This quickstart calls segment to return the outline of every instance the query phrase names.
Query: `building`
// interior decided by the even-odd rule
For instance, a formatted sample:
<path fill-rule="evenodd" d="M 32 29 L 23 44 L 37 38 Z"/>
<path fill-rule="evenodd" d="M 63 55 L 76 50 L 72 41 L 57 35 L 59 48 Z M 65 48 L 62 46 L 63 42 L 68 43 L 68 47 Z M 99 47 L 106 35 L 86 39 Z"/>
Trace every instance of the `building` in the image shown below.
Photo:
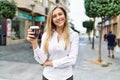
<path fill-rule="evenodd" d="M 53 7 L 56 3 L 60 3 L 64 5 L 65 5 L 66 8 L 69 13 L 69 8 L 67 8 L 70 4 L 68 0 L 7 0 L 10 1 L 14 1 L 16 3 L 18 10 L 17 8 L 16 16 L 12 19 L 14 20 L 7 19 L 6 23 L 7 25 L 7 30 L 6 43 L 4 44 L 9 45 L 14 44 L 21 43 L 26 41 L 27 33 L 27 29 L 28 31 L 29 26 L 33 25 L 37 25 L 41 27 L 40 28 L 43 32 L 44 30 L 44 29 L 46 21 L 47 15 L 51 7 Z M 40 26 L 41 24 L 41 22 L 43 26 L 42 27 Z"/>
<path fill-rule="evenodd" d="M 120 44 L 120 14 L 118 15 L 113 17 L 113 18 L 105 20 L 103 30 L 103 35 L 106 34 L 108 34 L 109 31 L 113 31 L 111 32 L 116 35 L 116 37 L 118 40 L 119 46 Z M 100 26 L 101 24 L 101 22 L 100 19 L 97 26 Z M 98 29 L 99 29 L 99 28 L 98 27 Z"/>
<path fill-rule="evenodd" d="M 27 29 L 28 31 L 29 26 L 34 25 L 38 25 L 39 27 L 41 22 L 44 23 L 45 21 L 45 19 L 47 14 L 46 13 L 46 2 L 47 4 L 46 0 L 21 0 L 23 1 L 19 0 L 14 0 L 16 4 L 18 9 L 17 10 L 16 15 L 12 21 L 11 29 L 10 32 L 11 30 L 10 34 L 12 35 L 7 36 L 7 44 L 5 45 L 15 44 L 26 41 L 27 33 Z"/>
<path fill-rule="evenodd" d="M 116 37 L 118 40 L 119 46 L 120 44 L 120 14 L 114 17 L 110 20 L 106 20 L 105 23 L 105 30 L 108 34 L 109 31 L 113 31 L 111 32 L 116 35 Z"/>

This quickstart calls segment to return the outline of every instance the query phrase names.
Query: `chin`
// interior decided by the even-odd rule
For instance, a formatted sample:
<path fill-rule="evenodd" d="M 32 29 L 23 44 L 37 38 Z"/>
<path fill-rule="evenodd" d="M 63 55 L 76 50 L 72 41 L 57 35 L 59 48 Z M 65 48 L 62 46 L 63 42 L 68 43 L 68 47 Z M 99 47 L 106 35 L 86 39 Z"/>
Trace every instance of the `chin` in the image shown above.
<path fill-rule="evenodd" d="M 63 28 L 63 25 L 62 25 L 57 26 Z"/>
<path fill-rule="evenodd" d="M 65 24 L 61 24 L 57 26 L 62 27 L 65 26 L 63 25 Z"/>

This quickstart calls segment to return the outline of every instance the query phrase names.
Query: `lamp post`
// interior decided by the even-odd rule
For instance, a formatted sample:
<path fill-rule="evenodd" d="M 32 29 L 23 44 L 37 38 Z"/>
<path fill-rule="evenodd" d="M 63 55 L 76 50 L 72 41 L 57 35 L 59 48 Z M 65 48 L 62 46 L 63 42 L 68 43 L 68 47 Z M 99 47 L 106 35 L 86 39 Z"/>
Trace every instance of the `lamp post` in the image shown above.
<path fill-rule="evenodd" d="M 32 14 L 32 27 L 34 24 L 34 10 L 35 4 L 33 2 L 30 6 L 32 9 L 31 16 Z M 30 44 L 30 48 L 32 48 L 32 44 Z"/>
<path fill-rule="evenodd" d="M 34 10 L 35 4 L 32 4 L 30 5 L 32 9 L 32 14 L 31 12 L 32 16 L 32 27 L 34 24 Z"/>
<path fill-rule="evenodd" d="M 92 43 L 92 49 L 94 49 L 94 43 L 95 31 L 95 18 L 93 18 L 94 23 L 93 28 L 93 32 Z"/>

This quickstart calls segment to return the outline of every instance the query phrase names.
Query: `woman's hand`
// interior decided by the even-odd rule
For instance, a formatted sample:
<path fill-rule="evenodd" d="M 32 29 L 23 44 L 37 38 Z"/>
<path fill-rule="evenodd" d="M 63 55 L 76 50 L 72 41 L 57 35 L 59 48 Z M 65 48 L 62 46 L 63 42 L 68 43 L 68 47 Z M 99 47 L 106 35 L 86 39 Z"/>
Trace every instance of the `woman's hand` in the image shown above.
<path fill-rule="evenodd" d="M 28 29 L 28 31 L 27 40 L 30 41 L 34 49 L 36 49 L 38 45 L 38 40 L 39 39 L 35 38 L 34 34 L 36 34 L 30 29 Z"/>
<path fill-rule="evenodd" d="M 43 64 L 40 65 L 42 66 L 53 66 L 52 61 L 53 60 L 48 60 Z"/>

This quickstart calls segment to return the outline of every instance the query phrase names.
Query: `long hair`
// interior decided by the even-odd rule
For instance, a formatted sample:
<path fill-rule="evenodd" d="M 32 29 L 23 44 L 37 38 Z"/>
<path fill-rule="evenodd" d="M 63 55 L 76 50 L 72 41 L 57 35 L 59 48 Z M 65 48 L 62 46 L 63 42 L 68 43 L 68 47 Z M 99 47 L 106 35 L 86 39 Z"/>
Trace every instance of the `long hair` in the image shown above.
<path fill-rule="evenodd" d="M 52 8 L 52 9 L 49 13 L 48 17 L 47 18 L 47 22 L 45 30 L 46 34 L 46 36 L 45 41 L 43 46 L 45 54 L 46 53 L 48 53 L 48 48 L 49 42 L 51 39 L 53 35 L 53 33 L 56 28 L 56 27 L 53 22 L 53 12 L 56 8 L 60 8 L 64 13 L 66 22 L 65 20 L 65 22 L 63 30 L 63 36 L 65 43 L 65 45 L 63 46 L 66 51 L 68 45 L 70 41 L 70 33 L 69 29 L 68 24 L 67 12 L 65 11 L 64 7 L 59 4 L 56 5 L 56 6 Z"/>

